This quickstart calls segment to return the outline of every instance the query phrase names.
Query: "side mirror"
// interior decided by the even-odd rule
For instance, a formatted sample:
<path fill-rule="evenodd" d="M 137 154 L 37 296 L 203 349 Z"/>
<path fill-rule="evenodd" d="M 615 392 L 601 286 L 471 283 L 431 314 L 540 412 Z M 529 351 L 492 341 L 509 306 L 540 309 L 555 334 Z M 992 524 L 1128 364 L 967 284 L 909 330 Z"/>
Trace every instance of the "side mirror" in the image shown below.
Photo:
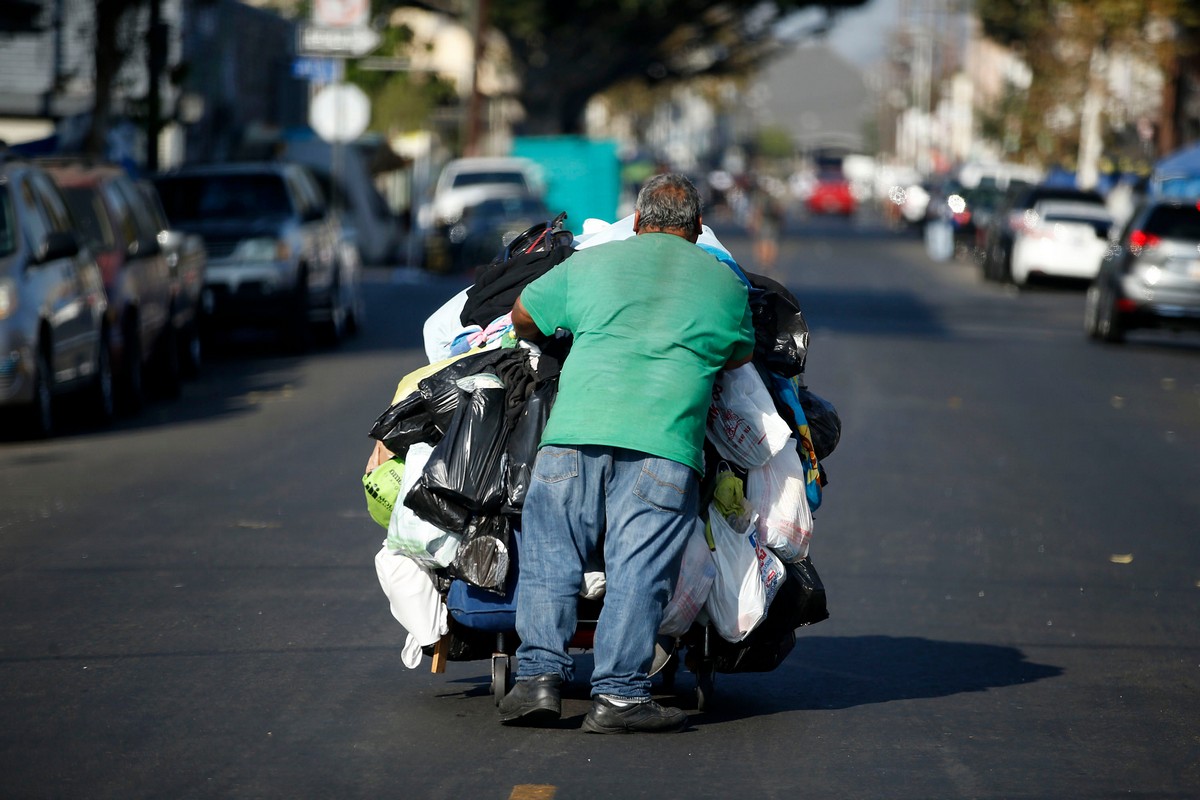
<path fill-rule="evenodd" d="M 79 252 L 79 246 L 76 238 L 71 232 L 54 231 L 47 234 L 36 249 L 35 254 L 37 263 L 43 263 L 54 260 L 73 257 Z"/>

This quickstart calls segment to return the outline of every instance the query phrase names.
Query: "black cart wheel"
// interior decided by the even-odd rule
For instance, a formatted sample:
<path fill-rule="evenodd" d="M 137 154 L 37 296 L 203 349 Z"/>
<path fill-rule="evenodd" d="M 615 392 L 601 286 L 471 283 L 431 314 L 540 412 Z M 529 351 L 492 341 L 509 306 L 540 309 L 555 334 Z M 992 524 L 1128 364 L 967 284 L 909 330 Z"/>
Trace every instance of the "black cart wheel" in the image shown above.
<path fill-rule="evenodd" d="M 497 706 L 510 689 L 510 657 L 504 653 L 498 653 L 492 655 L 492 677 L 491 688 Z"/>
<path fill-rule="evenodd" d="M 704 659 L 699 666 L 699 670 L 696 674 L 697 685 L 696 689 L 697 709 L 704 712 L 711 703 L 715 693 L 715 662 L 709 659 Z"/>

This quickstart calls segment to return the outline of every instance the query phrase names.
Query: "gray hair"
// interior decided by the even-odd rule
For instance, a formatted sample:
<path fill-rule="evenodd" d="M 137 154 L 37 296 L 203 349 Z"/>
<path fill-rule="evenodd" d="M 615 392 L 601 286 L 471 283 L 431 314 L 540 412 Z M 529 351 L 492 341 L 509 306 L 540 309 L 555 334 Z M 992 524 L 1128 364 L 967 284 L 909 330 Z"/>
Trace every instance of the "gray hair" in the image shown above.
<path fill-rule="evenodd" d="M 678 173 L 665 173 L 654 176 L 645 183 L 639 192 L 636 202 L 636 209 L 640 216 L 640 226 L 647 229 L 669 231 L 681 231 L 688 235 L 698 235 L 700 231 L 700 221 L 702 210 L 702 201 L 696 188 L 686 176 Z"/>

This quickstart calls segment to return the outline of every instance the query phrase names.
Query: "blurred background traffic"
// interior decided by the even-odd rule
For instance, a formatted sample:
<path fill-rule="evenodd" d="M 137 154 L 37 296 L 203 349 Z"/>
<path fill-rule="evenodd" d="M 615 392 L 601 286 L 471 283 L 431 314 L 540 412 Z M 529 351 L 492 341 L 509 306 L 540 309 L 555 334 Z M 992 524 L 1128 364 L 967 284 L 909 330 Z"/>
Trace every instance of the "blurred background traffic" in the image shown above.
<path fill-rule="evenodd" d="M 900 236 L 922 236 L 930 259 L 959 264 L 982 280 L 1018 285 L 1064 281 L 1078 289 L 1083 332 L 1114 343 L 1136 329 L 1200 327 L 1200 10 L 1189 0 L 1023 2 L 1019 0 L 867 0 L 683 3 L 594 5 L 486 0 L 402 3 L 361 0 L 100 0 L 13 0 L 0 7 L 0 351 L 0 404 L 23 435 L 51 435 L 62 413 L 108 420 L 139 411 L 149 397 L 172 397 L 201 367 L 206 347 L 246 328 L 268 331 L 288 353 L 338 343 L 364 325 L 361 270 L 380 268 L 469 277 L 523 230 L 564 210 L 574 231 L 592 217 L 611 222 L 628 214 L 642 180 L 665 168 L 690 174 L 707 198 L 706 221 L 770 239 L 804 219 L 872 220 Z M 764 240 L 745 266 L 770 273 L 778 251 Z"/>

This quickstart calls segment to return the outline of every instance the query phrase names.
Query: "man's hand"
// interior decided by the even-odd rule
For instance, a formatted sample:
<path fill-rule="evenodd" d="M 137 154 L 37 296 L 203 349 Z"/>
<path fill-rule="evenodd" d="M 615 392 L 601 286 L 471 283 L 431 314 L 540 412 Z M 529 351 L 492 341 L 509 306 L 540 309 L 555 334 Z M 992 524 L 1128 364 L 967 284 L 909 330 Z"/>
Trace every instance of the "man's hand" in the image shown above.
<path fill-rule="evenodd" d="M 540 341 L 546 337 L 538 327 L 525 308 L 519 296 L 512 309 L 511 317 L 514 331 L 518 337 L 531 341 Z"/>

